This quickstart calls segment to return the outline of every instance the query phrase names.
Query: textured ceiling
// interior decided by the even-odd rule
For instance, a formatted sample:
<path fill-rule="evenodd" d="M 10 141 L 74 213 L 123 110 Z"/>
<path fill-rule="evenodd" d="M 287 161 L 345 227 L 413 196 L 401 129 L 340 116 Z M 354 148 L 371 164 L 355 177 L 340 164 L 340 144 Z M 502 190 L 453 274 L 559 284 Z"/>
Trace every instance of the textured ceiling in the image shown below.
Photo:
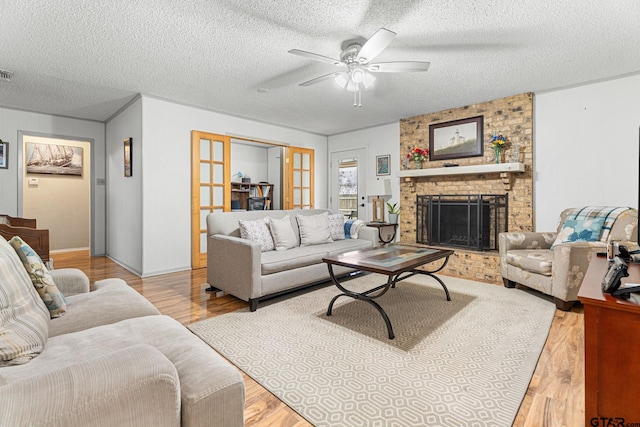
<path fill-rule="evenodd" d="M 339 0 L 251 0 L 103 0 L 0 0 L 0 68 L 15 72 L 10 83 L 0 82 L 0 106 L 105 121 L 138 93 L 222 112 L 328 135 L 394 121 L 408 117 L 526 92 L 536 92 L 640 72 L 640 3 L 636 0 L 601 1 L 514 0 Z M 428 73 L 378 74 L 374 86 L 362 93 L 362 108 L 353 108 L 353 94 L 340 89 L 330 80 L 305 88 L 297 84 L 334 71 L 334 66 L 291 55 L 286 51 L 295 48 L 338 59 L 343 40 L 371 37 L 381 26 L 396 32 L 397 36 L 376 61 L 416 60 L 432 62 Z M 269 89 L 268 93 L 258 93 L 259 88 Z"/>

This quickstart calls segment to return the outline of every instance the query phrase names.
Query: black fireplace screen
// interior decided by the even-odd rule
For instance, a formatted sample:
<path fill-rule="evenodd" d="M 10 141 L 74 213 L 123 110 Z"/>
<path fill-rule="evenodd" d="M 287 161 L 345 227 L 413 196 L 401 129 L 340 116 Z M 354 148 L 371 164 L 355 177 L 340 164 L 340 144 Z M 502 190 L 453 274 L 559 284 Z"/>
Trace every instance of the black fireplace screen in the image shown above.
<path fill-rule="evenodd" d="M 418 195 L 416 209 L 417 219 L 416 242 L 429 245 L 455 247 L 481 251 L 494 251 L 498 249 L 498 233 L 507 231 L 508 197 L 503 195 L 478 194 L 480 195 Z"/>

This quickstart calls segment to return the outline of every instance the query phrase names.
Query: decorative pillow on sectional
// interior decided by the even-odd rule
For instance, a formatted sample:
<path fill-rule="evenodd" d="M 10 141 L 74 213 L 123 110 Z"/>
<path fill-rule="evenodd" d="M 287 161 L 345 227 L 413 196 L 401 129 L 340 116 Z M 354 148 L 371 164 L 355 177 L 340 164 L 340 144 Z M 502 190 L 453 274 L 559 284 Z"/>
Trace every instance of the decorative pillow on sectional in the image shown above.
<path fill-rule="evenodd" d="M 344 240 L 345 238 L 344 221 L 345 223 L 344 214 L 332 214 L 327 216 L 328 218 L 330 233 L 332 240 Z"/>
<path fill-rule="evenodd" d="M 296 215 L 296 217 L 300 231 L 300 246 L 306 246 L 333 242 L 329 228 L 328 213 L 325 212 L 317 215 Z"/>
<path fill-rule="evenodd" d="M 48 335 L 50 316 L 48 311 L 33 286 L 21 262 L 14 249 L 4 239 L 0 237 L 0 297 L 0 366 L 22 364 L 27 362 L 38 355 L 44 348 Z"/>
<path fill-rule="evenodd" d="M 567 242 L 586 241 L 591 242 L 599 240 L 603 224 L 606 218 L 602 217 L 601 218 L 585 219 L 575 220 L 577 219 L 565 219 L 562 226 L 561 230 L 551 248 L 558 244 Z"/>
<path fill-rule="evenodd" d="M 25 269 L 37 291 L 48 309 L 50 313 L 51 318 L 59 317 L 66 313 L 66 304 L 64 297 L 55 284 L 52 278 L 40 257 L 35 252 L 32 248 L 19 237 L 15 236 L 9 242 L 13 248 L 14 248 L 23 264 Z"/>
<path fill-rule="evenodd" d="M 358 230 L 365 224 L 363 220 L 357 220 L 349 219 L 344 224 L 344 231 L 346 239 L 358 239 Z"/>
<path fill-rule="evenodd" d="M 268 223 L 275 247 L 276 251 L 280 251 L 296 247 L 297 245 L 297 239 L 294 232 L 289 215 L 285 215 L 283 219 L 268 218 Z"/>
<path fill-rule="evenodd" d="M 274 250 L 274 241 L 268 228 L 266 222 L 267 218 L 252 221 L 238 220 L 241 238 L 250 240 L 261 244 L 261 250 L 262 252 Z"/>

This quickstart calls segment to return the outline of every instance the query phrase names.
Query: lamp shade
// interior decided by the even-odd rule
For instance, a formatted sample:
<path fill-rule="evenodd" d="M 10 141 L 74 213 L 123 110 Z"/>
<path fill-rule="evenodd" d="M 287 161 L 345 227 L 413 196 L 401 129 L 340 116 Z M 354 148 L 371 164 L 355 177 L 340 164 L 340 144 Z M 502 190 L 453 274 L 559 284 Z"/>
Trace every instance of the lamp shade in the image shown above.
<path fill-rule="evenodd" d="M 367 194 L 370 196 L 392 196 L 390 179 L 384 179 L 378 178 L 370 184 L 370 188 L 367 188 Z"/>

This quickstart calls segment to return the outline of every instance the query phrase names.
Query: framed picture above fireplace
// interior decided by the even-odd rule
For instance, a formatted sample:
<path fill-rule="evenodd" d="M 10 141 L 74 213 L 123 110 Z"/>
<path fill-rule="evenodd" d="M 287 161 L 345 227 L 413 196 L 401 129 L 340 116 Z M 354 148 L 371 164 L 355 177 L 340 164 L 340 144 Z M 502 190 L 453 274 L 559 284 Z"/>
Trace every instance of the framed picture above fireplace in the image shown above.
<path fill-rule="evenodd" d="M 475 157 L 483 155 L 483 116 L 473 117 L 429 125 L 429 158 L 431 161 L 452 159 L 468 157 Z"/>

